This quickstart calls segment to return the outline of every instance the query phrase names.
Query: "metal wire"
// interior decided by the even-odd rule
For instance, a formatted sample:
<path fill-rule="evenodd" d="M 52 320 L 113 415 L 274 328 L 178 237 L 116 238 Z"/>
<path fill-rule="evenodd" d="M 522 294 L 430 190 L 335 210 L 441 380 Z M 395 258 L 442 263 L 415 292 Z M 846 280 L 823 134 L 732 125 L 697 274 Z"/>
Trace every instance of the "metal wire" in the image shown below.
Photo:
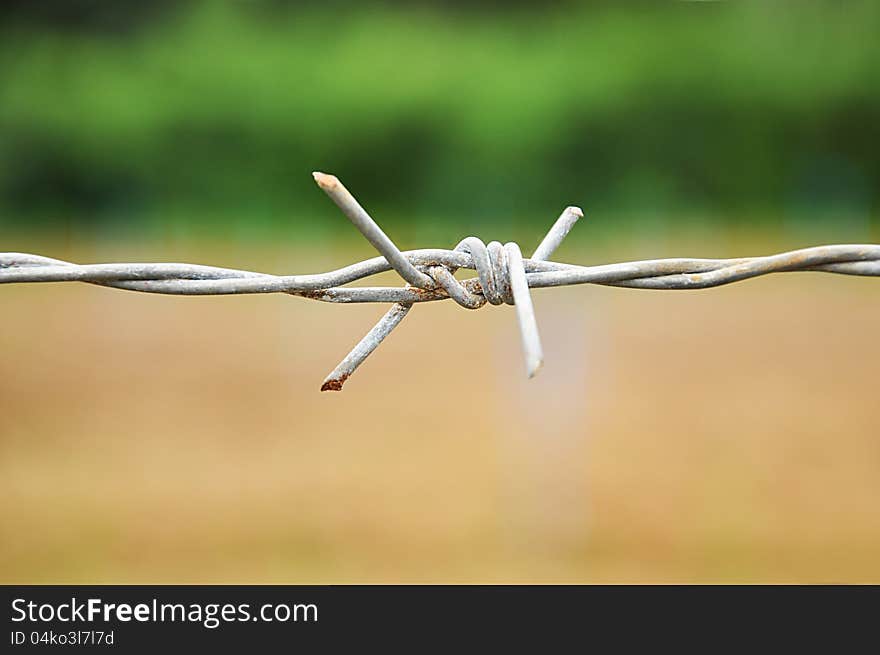
<path fill-rule="evenodd" d="M 543 363 L 542 349 L 529 289 L 581 284 L 597 284 L 630 288 L 671 290 L 711 288 L 775 272 L 813 271 L 862 276 L 880 276 L 880 245 L 866 244 L 817 246 L 768 256 L 733 259 L 705 259 L 683 258 L 638 261 L 592 266 L 583 266 L 547 261 L 583 213 L 578 207 L 566 208 L 529 259 L 524 259 L 517 244 L 485 243 L 476 237 L 467 237 L 452 250 L 434 249 L 400 251 L 336 177 L 314 172 L 316 181 L 381 255 L 325 274 L 279 276 L 257 272 L 182 263 L 122 263 L 81 265 L 31 254 L 0 252 L 0 283 L 77 281 L 133 291 L 174 295 L 206 295 L 284 293 L 330 303 L 393 303 L 392 307 L 323 382 L 322 390 L 341 390 L 346 380 L 405 317 L 415 303 L 452 299 L 461 306 L 473 310 L 487 304 L 512 304 L 516 306 L 529 378 L 534 375 Z M 349 283 L 394 269 L 408 283 L 403 287 L 345 287 Z M 453 275 L 457 269 L 475 270 L 477 277 L 458 281 Z"/>

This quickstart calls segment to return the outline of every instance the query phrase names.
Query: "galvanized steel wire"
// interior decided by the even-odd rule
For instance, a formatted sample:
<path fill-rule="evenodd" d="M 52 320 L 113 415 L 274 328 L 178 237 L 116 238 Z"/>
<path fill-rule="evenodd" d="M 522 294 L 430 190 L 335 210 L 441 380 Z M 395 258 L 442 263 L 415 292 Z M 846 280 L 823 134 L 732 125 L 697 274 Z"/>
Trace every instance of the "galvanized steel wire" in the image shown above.
<path fill-rule="evenodd" d="M 322 390 L 340 390 L 350 375 L 406 316 L 415 303 L 450 299 L 470 310 L 487 304 L 510 304 L 516 307 L 529 377 L 541 367 L 543 356 L 529 289 L 581 284 L 597 284 L 640 289 L 699 289 L 719 286 L 775 272 L 813 271 L 862 276 L 880 276 L 880 245 L 866 244 L 817 246 L 768 256 L 731 259 L 678 258 L 637 261 L 584 267 L 548 260 L 583 213 L 579 208 L 567 206 L 530 258 L 524 258 L 517 243 L 485 243 L 476 237 L 465 238 L 453 249 L 429 249 L 400 251 L 336 177 L 315 172 L 314 179 L 381 255 L 337 270 L 319 274 L 283 276 L 228 268 L 178 263 L 122 263 L 82 265 L 26 253 L 0 253 L 0 283 L 77 281 L 139 292 L 176 295 L 204 295 L 285 293 L 320 301 L 338 303 L 392 302 L 392 307 L 323 382 Z M 403 287 L 348 287 L 344 285 L 393 269 L 408 283 Z M 460 281 L 453 276 L 458 269 L 474 270 L 478 276 Z"/>

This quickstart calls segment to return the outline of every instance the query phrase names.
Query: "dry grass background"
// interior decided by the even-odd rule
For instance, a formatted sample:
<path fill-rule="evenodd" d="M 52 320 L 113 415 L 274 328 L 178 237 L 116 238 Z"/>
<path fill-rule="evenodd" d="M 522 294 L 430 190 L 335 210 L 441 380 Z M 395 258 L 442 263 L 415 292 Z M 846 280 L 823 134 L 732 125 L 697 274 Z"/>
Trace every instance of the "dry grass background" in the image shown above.
<path fill-rule="evenodd" d="M 876 280 L 793 273 L 702 292 L 678 293 L 580 287 L 534 293 L 548 360 L 539 378 L 526 384 L 512 308 L 487 308 L 472 314 L 444 302 L 418 308 L 338 395 L 317 392 L 324 375 L 384 310 L 375 306 L 332 306 L 279 296 L 224 298 L 158 298 L 76 284 L 0 287 L 0 582 L 15 583 L 275 582 L 280 583 L 411 582 L 880 582 L 880 398 L 877 381 L 880 317 Z M 263 270 L 320 270 L 352 260 L 350 256 L 294 256 L 266 250 Z M 244 266 L 245 260 L 190 252 L 178 259 Z M 124 259 L 118 250 L 67 254 L 84 261 Z"/>

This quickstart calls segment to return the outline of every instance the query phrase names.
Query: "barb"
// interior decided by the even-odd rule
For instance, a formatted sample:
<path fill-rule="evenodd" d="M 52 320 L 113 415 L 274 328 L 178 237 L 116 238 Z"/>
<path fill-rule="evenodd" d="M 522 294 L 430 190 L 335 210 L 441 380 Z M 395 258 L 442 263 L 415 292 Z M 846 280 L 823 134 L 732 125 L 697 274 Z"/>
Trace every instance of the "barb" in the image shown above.
<path fill-rule="evenodd" d="M 314 172 L 315 181 L 382 255 L 330 272 L 308 275 L 278 276 L 264 273 L 183 263 L 122 263 L 82 265 L 26 253 L 0 253 L 0 284 L 75 281 L 139 292 L 175 295 L 207 295 L 284 293 L 324 302 L 341 303 L 392 303 L 392 307 L 325 380 L 321 390 L 340 390 L 352 373 L 403 320 L 416 303 L 451 299 L 464 308 L 477 309 L 485 305 L 513 304 L 516 308 L 529 378 L 538 371 L 544 359 L 529 289 L 581 284 L 596 284 L 629 288 L 666 290 L 711 288 L 776 272 L 809 271 L 880 277 L 880 244 L 824 245 L 769 256 L 732 259 L 679 258 L 638 261 L 592 266 L 582 266 L 547 261 L 583 213 L 578 207 L 566 207 L 529 259 L 524 259 L 517 243 L 484 242 L 474 236 L 462 240 L 453 250 L 435 249 L 400 251 L 336 177 Z M 396 270 L 407 283 L 404 287 L 348 287 L 344 285 L 390 270 Z M 453 274 L 460 269 L 474 270 L 476 277 L 459 281 Z"/>

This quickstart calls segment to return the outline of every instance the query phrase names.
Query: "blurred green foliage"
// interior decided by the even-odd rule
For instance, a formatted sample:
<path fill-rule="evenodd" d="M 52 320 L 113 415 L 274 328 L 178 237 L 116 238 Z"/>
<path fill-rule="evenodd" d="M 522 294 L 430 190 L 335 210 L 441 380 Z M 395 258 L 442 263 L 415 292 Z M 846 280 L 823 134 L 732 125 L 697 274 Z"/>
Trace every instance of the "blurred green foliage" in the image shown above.
<path fill-rule="evenodd" d="M 161 4 L 149 12 L 138 3 L 90 3 L 92 21 L 71 9 L 47 16 L 34 11 L 9 11 L 0 30 L 0 219 L 8 225 L 51 225 L 53 220 L 134 225 L 248 220 L 261 225 L 309 226 L 315 214 L 333 211 L 308 176 L 313 169 L 335 172 L 385 223 L 406 220 L 533 220 L 543 226 L 566 203 L 577 203 L 602 214 L 685 212 L 779 220 L 790 215 L 857 216 L 876 221 L 880 180 L 880 6 L 876 3 L 686 3 L 614 6 L 564 3 L 548 7 L 434 2 L 403 5 L 332 2 L 318 5 L 266 2 Z"/>

